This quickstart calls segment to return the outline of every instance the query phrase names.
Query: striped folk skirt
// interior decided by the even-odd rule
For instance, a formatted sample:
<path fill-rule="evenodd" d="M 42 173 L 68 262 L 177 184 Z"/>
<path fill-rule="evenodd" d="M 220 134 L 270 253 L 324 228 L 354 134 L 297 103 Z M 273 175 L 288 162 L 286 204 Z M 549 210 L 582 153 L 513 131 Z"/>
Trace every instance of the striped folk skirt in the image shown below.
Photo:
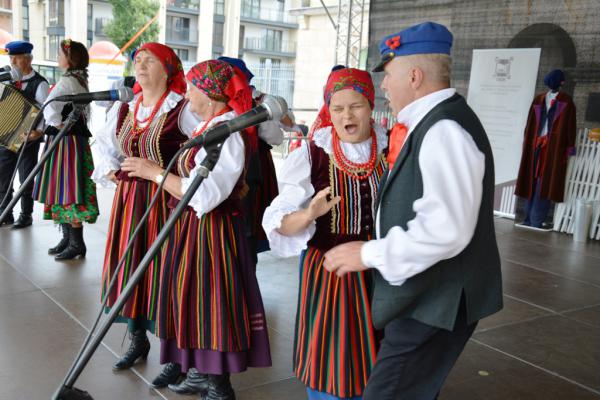
<path fill-rule="evenodd" d="M 51 219 L 58 223 L 78 223 L 82 222 L 93 223 L 97 220 L 99 212 L 96 194 L 96 187 L 91 178 L 94 166 L 88 138 L 83 136 L 73 135 L 67 135 L 62 138 L 53 152 L 51 157 L 46 161 L 36 180 L 32 197 L 37 201 L 44 204 L 44 219 Z M 54 138 L 49 135 L 44 150 L 44 153 Z"/>
<path fill-rule="evenodd" d="M 375 360 L 378 347 L 378 335 L 372 323 L 369 296 L 371 285 L 371 278 L 368 272 L 352 273 L 340 278 L 324 269 L 323 265 L 325 252 L 309 246 L 300 256 L 300 279 L 295 337 L 295 345 L 293 361 L 295 374 L 305 385 L 311 389 L 341 398 L 349 398 L 362 395 Z"/>
<path fill-rule="evenodd" d="M 141 218 L 148 208 L 151 200 L 156 192 L 157 187 L 155 183 L 143 180 L 133 179 L 125 179 L 118 182 L 113 201 L 106 246 L 102 277 L 102 299 L 106 294 L 110 281 L 115 274 L 117 265 L 126 248 L 130 238 L 135 230 Z M 154 325 L 161 267 L 160 252 L 153 259 L 143 277 L 126 303 L 119 315 L 118 322 L 127 322 L 131 330 L 135 327 L 139 328 L 144 327 L 154 333 Z M 124 264 L 118 273 L 116 288 L 108 294 L 107 307 L 112 306 L 128 282 L 130 277 L 136 270 L 140 262 L 164 225 L 169 213 L 167 203 L 169 196 L 163 190 L 151 211 L 145 226 L 135 240 L 135 243 Z"/>
<path fill-rule="evenodd" d="M 267 326 L 262 300 L 244 231 L 244 223 L 241 216 L 214 211 L 198 218 L 195 212 L 189 208 L 182 215 L 163 249 L 162 272 L 157 321 L 157 334 L 161 339 L 161 363 L 180 362 L 184 371 L 193 367 L 203 373 L 221 374 L 227 372 L 242 372 L 248 367 L 267 367 L 271 365 Z"/>

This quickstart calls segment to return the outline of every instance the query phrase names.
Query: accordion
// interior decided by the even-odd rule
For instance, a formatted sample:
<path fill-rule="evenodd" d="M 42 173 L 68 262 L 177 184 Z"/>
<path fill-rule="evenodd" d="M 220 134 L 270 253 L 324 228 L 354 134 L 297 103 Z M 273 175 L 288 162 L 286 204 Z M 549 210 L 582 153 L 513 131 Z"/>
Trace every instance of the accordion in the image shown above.
<path fill-rule="evenodd" d="M 37 117 L 40 109 L 36 103 L 29 100 L 17 89 L 8 85 L 0 84 L 0 146 L 4 147 L 14 152 L 18 152 L 22 144 L 23 140 L 22 134 L 28 132 L 34 121 Z"/>

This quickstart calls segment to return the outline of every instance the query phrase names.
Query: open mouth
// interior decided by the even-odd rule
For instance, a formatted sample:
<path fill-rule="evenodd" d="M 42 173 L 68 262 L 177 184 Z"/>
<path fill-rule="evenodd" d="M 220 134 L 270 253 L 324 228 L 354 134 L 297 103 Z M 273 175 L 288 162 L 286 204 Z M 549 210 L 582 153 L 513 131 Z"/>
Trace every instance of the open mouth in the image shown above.
<path fill-rule="evenodd" d="M 348 125 L 344 125 L 344 128 L 347 133 L 351 135 L 353 135 L 357 133 L 358 131 L 358 126 L 355 124 L 346 124 Z"/>

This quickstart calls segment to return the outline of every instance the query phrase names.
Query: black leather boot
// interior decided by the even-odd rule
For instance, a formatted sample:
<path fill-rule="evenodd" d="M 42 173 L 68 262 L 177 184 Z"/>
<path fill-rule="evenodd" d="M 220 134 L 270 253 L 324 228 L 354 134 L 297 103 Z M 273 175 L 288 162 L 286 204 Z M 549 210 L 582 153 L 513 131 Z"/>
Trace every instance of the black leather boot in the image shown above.
<path fill-rule="evenodd" d="M 66 249 L 69 243 L 70 232 L 70 228 L 71 228 L 70 224 L 63 224 L 65 223 L 61 224 L 61 229 L 63 234 L 63 238 L 61 240 L 56 246 L 49 249 L 48 252 L 49 255 L 55 255 L 60 253 Z"/>
<path fill-rule="evenodd" d="M 32 225 L 32 218 L 31 214 L 29 214 L 21 213 L 18 218 L 14 223 L 11 229 L 15 230 L 17 229 L 21 229 Z"/>
<path fill-rule="evenodd" d="M 208 392 L 209 388 L 209 375 L 200 373 L 194 368 L 190 368 L 187 373 L 186 379 L 177 385 L 173 384 L 169 384 L 168 388 L 172 391 L 179 394 L 198 394 L 204 395 Z"/>
<path fill-rule="evenodd" d="M 69 243 L 66 249 L 65 249 L 54 258 L 58 261 L 63 260 L 69 260 L 77 258 L 85 258 L 86 252 L 87 250 L 83 238 L 83 226 L 77 228 L 73 227 L 69 227 Z"/>
<path fill-rule="evenodd" d="M 153 380 L 151 385 L 155 388 L 162 388 L 166 387 L 170 384 L 176 384 L 179 379 L 181 375 L 181 365 L 177 363 L 167 363 L 164 367 L 160 374 Z"/>
<path fill-rule="evenodd" d="M 219 375 L 209 375 L 208 393 L 201 400 L 235 400 L 235 393 L 231 385 L 230 381 L 230 377 L 229 373 Z"/>
<path fill-rule="evenodd" d="M 14 222 L 14 217 L 12 214 L 8 214 L 4 220 L 0 223 L 0 228 L 1 226 L 5 226 L 12 225 Z M 4 209 L 0 209 L 0 214 L 1 216 L 4 211 Z"/>
<path fill-rule="evenodd" d="M 138 329 L 131 334 L 131 342 L 128 350 L 113 366 L 113 370 L 121 370 L 130 368 L 139 358 L 146 359 L 150 349 L 150 343 L 146 335 L 145 329 Z"/>

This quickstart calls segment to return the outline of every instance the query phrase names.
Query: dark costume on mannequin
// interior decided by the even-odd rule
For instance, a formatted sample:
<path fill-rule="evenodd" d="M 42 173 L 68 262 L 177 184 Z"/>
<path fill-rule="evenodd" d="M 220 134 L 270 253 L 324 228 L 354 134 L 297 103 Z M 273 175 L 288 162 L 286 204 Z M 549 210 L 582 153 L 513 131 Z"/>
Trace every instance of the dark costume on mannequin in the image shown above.
<path fill-rule="evenodd" d="M 562 71 L 554 70 L 545 77 L 544 82 L 550 88 L 549 92 L 538 94 L 533 100 L 525 130 L 522 156 L 515 194 L 527 200 L 525 208 L 526 215 L 522 225 L 536 227 L 542 227 L 546 218 L 552 202 L 563 202 L 568 157 L 575 154 L 576 122 L 576 112 L 574 103 L 569 95 L 559 90 L 565 79 Z"/>

